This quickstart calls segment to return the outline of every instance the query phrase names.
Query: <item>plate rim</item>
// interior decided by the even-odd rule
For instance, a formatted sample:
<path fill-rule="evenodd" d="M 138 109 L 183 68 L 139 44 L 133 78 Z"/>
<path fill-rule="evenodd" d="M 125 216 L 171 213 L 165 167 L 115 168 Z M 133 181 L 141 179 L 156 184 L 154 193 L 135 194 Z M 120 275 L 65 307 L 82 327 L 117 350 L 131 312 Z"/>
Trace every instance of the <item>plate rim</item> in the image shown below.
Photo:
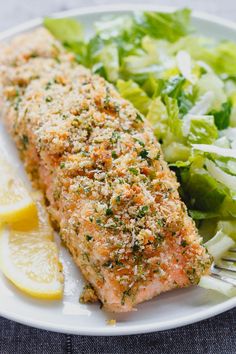
<path fill-rule="evenodd" d="M 129 335 L 162 331 L 176 328 L 191 324 L 213 317 L 233 308 L 236 307 L 236 297 L 227 300 L 222 303 L 217 304 L 208 309 L 203 310 L 193 315 L 188 315 L 182 318 L 180 323 L 178 318 L 167 321 L 159 327 L 158 321 L 148 324 L 140 324 L 136 325 L 132 324 L 126 324 L 121 327 L 111 326 L 107 326 L 106 329 L 97 327 L 91 327 L 91 329 L 81 327 L 79 328 L 71 327 L 67 325 L 52 323 L 45 324 L 43 320 L 32 319 L 29 317 L 23 317 L 14 312 L 10 313 L 0 303 L 0 315 L 10 320 L 18 322 L 22 324 L 41 329 L 46 330 L 63 333 L 67 333 L 80 335 L 99 336 L 106 336 Z M 134 11 L 134 4 L 128 3 L 129 4 L 107 5 L 100 5 L 73 9 L 53 13 L 48 16 L 57 18 L 66 17 L 71 17 L 89 14 L 97 14 L 113 12 Z M 42 24 L 43 18 L 35 18 L 35 19 L 21 23 L 21 24 L 0 32 L 0 41 L 7 40 L 16 35 L 34 28 Z M 192 18 L 200 19 L 234 30 L 236 34 L 236 23 L 230 20 L 224 19 L 220 17 L 200 12 L 192 11 Z M 160 6 L 156 4 L 150 4 L 142 5 L 135 5 L 135 11 L 146 11 L 144 10 L 170 12 L 175 10 L 179 7 L 167 6 Z"/>

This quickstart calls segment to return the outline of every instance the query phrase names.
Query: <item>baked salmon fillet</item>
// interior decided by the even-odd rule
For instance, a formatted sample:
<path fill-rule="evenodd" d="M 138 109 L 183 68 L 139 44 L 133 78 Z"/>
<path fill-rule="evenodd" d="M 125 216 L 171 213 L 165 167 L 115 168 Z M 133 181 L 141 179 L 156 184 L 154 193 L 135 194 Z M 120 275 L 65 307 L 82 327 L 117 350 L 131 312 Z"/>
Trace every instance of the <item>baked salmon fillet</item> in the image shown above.
<path fill-rule="evenodd" d="M 33 182 L 44 191 L 51 219 L 58 229 L 63 241 L 68 248 L 85 278 L 91 285 L 106 309 L 115 312 L 129 312 L 139 303 L 149 299 L 165 291 L 197 284 L 201 276 L 209 272 L 211 258 L 203 247 L 193 220 L 188 215 L 186 209 L 178 194 L 178 184 L 175 176 L 164 161 L 161 149 L 147 120 L 126 100 L 122 98 L 113 86 L 100 77 L 92 74 L 89 70 L 77 64 L 72 54 L 66 52 L 57 40 L 52 37 L 45 29 L 41 28 L 31 33 L 24 34 L 16 38 L 9 44 L 2 45 L 0 53 L 0 102 L 1 112 L 6 126 L 16 143 L 27 170 Z"/>

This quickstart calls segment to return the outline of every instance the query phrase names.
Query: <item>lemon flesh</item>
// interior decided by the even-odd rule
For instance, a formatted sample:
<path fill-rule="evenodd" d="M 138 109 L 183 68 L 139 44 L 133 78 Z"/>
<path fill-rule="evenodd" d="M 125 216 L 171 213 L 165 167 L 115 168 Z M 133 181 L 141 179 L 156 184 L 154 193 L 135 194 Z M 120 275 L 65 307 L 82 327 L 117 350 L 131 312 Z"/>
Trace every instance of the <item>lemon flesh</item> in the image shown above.
<path fill-rule="evenodd" d="M 46 208 L 44 202 L 44 198 L 42 193 L 40 192 L 35 192 L 31 194 L 36 207 L 36 213 L 30 217 L 28 217 L 26 221 L 26 219 L 24 219 L 11 223 L 11 228 L 15 230 L 16 231 L 33 232 L 37 232 L 41 234 L 41 236 L 44 235 L 50 240 L 53 241 L 54 237 L 53 236 L 53 231 Z"/>
<path fill-rule="evenodd" d="M 58 252 L 56 244 L 50 240 L 50 237 L 43 233 L 33 231 L 25 232 L 13 230 L 6 227 L 1 229 L 0 240 L 0 265 L 4 275 L 17 287 L 25 293 L 31 296 L 41 299 L 59 299 L 62 297 L 63 289 L 63 283 L 62 268 L 58 256 Z"/>
<path fill-rule="evenodd" d="M 0 266 L 3 273 L 14 285 L 28 295 L 41 299 L 61 299 L 63 292 L 63 282 L 62 267 L 59 259 L 57 247 L 54 241 L 53 232 L 45 206 L 42 194 L 38 192 L 31 195 L 27 190 L 24 184 L 18 177 L 10 165 L 0 157 L 0 224 L 2 225 L 0 229 Z M 8 226 L 4 226 L 7 222 Z"/>
<path fill-rule="evenodd" d="M 37 213 L 35 204 L 24 184 L 18 177 L 16 173 L 12 167 L 4 159 L 0 158 L 0 215 L 0 222 L 8 222 L 12 223 L 23 219 L 34 217 Z"/>

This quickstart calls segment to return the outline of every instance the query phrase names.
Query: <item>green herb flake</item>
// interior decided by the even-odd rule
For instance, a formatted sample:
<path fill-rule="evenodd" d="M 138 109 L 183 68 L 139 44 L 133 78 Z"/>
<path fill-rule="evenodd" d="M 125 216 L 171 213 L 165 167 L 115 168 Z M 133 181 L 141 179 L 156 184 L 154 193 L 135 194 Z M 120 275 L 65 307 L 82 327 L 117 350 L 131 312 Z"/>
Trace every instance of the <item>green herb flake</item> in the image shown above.
<path fill-rule="evenodd" d="M 29 142 L 29 139 L 27 135 L 23 135 L 21 140 L 23 147 L 24 150 L 27 150 Z"/>
<path fill-rule="evenodd" d="M 164 225 L 164 223 L 162 219 L 159 219 L 157 222 L 158 226 L 163 227 Z"/>
<path fill-rule="evenodd" d="M 137 216 L 140 218 L 144 217 L 147 213 L 149 208 L 148 206 L 142 206 L 139 210 Z"/>
<path fill-rule="evenodd" d="M 117 259 L 116 261 L 115 259 L 115 264 L 120 267 L 124 266 L 124 264 L 120 261 Z"/>
<path fill-rule="evenodd" d="M 96 221 L 97 225 L 101 225 L 102 223 L 101 219 L 99 218 L 97 218 Z"/>
<path fill-rule="evenodd" d="M 113 212 L 111 208 L 107 208 L 106 211 L 106 216 L 110 216 L 113 215 Z"/>
<path fill-rule="evenodd" d="M 51 88 L 52 84 L 52 82 L 51 81 L 47 82 L 47 83 L 45 87 L 45 90 L 49 90 Z"/>
<path fill-rule="evenodd" d="M 16 101 L 14 105 L 14 110 L 17 111 L 19 110 L 19 106 L 22 100 L 22 98 L 17 96 Z"/>
<path fill-rule="evenodd" d="M 121 196 L 120 195 L 115 198 L 116 203 L 120 203 L 121 199 Z"/>
<path fill-rule="evenodd" d="M 158 234 L 155 234 L 155 247 L 156 247 L 161 244 L 164 240 L 164 236 L 160 233 L 156 233 Z"/>
<path fill-rule="evenodd" d="M 186 240 L 182 240 L 181 242 L 181 246 L 184 247 L 186 247 L 188 244 Z"/>
<path fill-rule="evenodd" d="M 47 96 L 45 99 L 46 102 L 48 103 L 53 101 L 53 98 L 51 96 Z"/>
<path fill-rule="evenodd" d="M 140 145 L 140 146 L 144 147 L 145 146 L 144 142 L 140 141 L 142 140 L 136 139 L 134 140 L 137 141 Z"/>
<path fill-rule="evenodd" d="M 139 172 L 137 169 L 131 167 L 130 169 L 129 167 L 129 173 L 130 171 L 133 175 L 137 176 Z"/>
<path fill-rule="evenodd" d="M 94 239 L 93 238 L 91 235 L 90 235 L 85 235 L 85 237 L 88 242 Z"/>
<path fill-rule="evenodd" d="M 121 304 L 122 305 L 126 304 L 125 303 L 125 299 L 128 295 L 129 297 L 131 293 L 131 289 L 127 289 L 129 290 L 125 290 L 122 295 Z"/>
<path fill-rule="evenodd" d="M 136 120 L 142 122 L 144 122 L 144 119 L 142 115 L 140 114 L 142 113 L 137 113 L 136 116 Z"/>
<path fill-rule="evenodd" d="M 156 160 L 159 160 L 160 158 L 160 153 L 159 151 L 154 159 Z"/>
<path fill-rule="evenodd" d="M 147 159 L 148 157 L 148 151 L 145 149 L 143 149 L 139 154 L 139 156 L 143 158 L 143 159 Z"/>
<path fill-rule="evenodd" d="M 132 248 L 134 253 L 138 252 L 140 249 L 139 241 L 137 240 L 136 239 Z"/>
<path fill-rule="evenodd" d="M 112 158 L 114 159 L 118 158 L 118 156 L 115 151 L 112 151 L 111 154 Z"/>
<path fill-rule="evenodd" d="M 120 133 L 118 131 L 114 131 L 112 134 L 111 138 L 110 139 L 111 143 L 117 143 L 117 142 L 120 138 Z"/>

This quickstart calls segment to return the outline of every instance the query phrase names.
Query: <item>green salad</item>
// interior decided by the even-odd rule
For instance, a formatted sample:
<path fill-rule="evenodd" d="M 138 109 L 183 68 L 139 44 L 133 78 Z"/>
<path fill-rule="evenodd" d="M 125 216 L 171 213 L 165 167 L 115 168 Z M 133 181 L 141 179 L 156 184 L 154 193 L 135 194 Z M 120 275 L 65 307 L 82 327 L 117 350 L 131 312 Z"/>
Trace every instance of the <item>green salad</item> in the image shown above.
<path fill-rule="evenodd" d="M 77 61 L 114 84 L 122 96 L 132 102 L 137 109 L 150 121 L 153 126 L 156 137 L 160 141 L 166 161 L 175 172 L 180 183 L 180 194 L 188 207 L 189 213 L 195 220 L 206 241 L 217 235 L 207 243 L 213 255 L 217 248 L 217 256 L 232 246 L 232 237 L 236 242 L 236 44 L 228 41 L 218 42 L 211 38 L 201 36 L 195 32 L 191 25 L 191 12 L 188 8 L 171 13 L 147 12 L 107 18 L 95 23 L 95 34 L 89 40 L 85 40 L 81 24 L 72 19 L 45 19 L 44 24 L 64 45 L 67 49 L 75 53 Z"/>

